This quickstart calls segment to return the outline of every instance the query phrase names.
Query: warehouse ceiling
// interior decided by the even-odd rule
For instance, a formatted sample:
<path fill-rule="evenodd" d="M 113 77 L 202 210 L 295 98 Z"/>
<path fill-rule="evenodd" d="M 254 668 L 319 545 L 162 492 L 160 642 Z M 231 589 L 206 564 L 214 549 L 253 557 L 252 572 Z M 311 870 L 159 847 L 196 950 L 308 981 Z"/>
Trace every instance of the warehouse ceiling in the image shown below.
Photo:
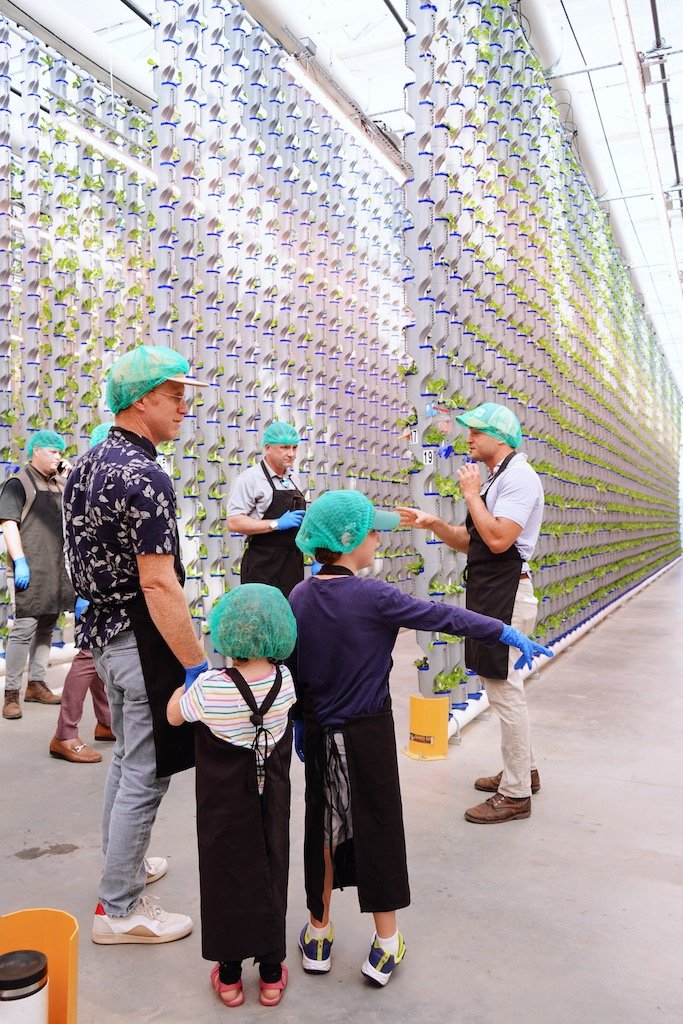
<path fill-rule="evenodd" d="M 660 344 L 683 392 L 683 0 L 521 0 L 517 8 L 549 78 L 564 122 L 585 172 L 606 212 Z M 244 5 L 294 52 L 303 56 L 320 83 L 336 82 L 344 107 L 378 123 L 388 135 L 398 140 L 409 123 L 404 110 L 403 87 L 409 75 L 404 63 L 405 6 L 402 0 L 246 0 Z M 0 9 L 16 19 L 16 7 L 35 13 L 57 8 L 99 38 L 116 58 L 127 58 L 152 90 L 147 61 L 154 48 L 150 0 L 109 0 L 105 3 L 89 3 L 85 0 L 0 0 Z"/>

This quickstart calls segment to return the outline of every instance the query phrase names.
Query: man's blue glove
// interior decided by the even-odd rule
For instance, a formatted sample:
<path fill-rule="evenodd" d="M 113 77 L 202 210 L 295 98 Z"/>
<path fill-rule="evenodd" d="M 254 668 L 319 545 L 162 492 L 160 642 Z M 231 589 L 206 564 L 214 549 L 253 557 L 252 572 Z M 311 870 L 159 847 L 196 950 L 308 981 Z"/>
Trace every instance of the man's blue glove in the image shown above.
<path fill-rule="evenodd" d="M 304 743 L 304 724 L 302 720 L 295 719 L 293 723 L 294 731 L 294 747 L 297 755 L 301 762 L 305 762 Z"/>
<path fill-rule="evenodd" d="M 77 596 L 76 598 L 75 605 L 74 613 L 76 622 L 78 621 L 82 615 L 87 609 L 89 606 L 89 601 Z"/>
<path fill-rule="evenodd" d="M 28 588 L 30 581 L 30 570 L 26 558 L 22 556 L 14 561 L 14 578 L 15 588 L 20 591 L 24 591 Z"/>
<path fill-rule="evenodd" d="M 523 653 L 514 666 L 515 669 L 520 669 L 525 666 L 531 670 L 533 661 L 534 656 L 543 655 L 549 657 L 553 657 L 553 651 L 535 642 L 521 632 L 509 625 L 505 625 L 500 635 L 499 640 L 509 646 L 516 647 Z"/>
<path fill-rule="evenodd" d="M 186 668 L 185 671 L 184 690 L 187 691 L 199 675 L 208 670 L 209 667 L 207 659 L 197 666 Z"/>
<path fill-rule="evenodd" d="M 276 520 L 278 525 L 278 530 L 286 530 L 294 528 L 299 528 L 303 519 L 305 514 L 305 510 L 289 510 Z"/>
<path fill-rule="evenodd" d="M 311 566 L 311 576 L 314 576 L 318 574 L 322 568 L 322 563 L 315 560 L 313 560 Z"/>

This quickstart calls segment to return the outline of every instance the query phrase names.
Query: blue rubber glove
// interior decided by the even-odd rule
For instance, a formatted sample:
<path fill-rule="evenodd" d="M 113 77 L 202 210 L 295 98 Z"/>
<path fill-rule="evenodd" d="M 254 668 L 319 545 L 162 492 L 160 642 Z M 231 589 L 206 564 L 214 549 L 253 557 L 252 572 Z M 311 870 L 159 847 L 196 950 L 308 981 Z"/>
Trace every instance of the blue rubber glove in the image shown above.
<path fill-rule="evenodd" d="M 515 670 L 524 667 L 531 669 L 533 664 L 533 657 L 540 655 L 544 655 L 548 657 L 554 657 L 554 652 L 547 648 L 533 641 L 523 633 L 509 625 L 505 625 L 499 637 L 500 642 L 519 649 L 523 653 L 514 666 Z"/>
<path fill-rule="evenodd" d="M 77 622 L 87 609 L 89 606 L 89 601 L 77 596 L 75 603 L 75 609 L 74 611 L 75 619 Z"/>
<path fill-rule="evenodd" d="M 185 671 L 184 690 L 187 691 L 199 675 L 208 670 L 209 667 L 207 659 L 197 666 L 186 668 Z"/>
<path fill-rule="evenodd" d="M 297 720 L 295 719 L 293 723 L 294 731 L 294 748 L 297 755 L 301 762 L 305 762 L 304 743 L 304 724 L 302 720 Z"/>
<path fill-rule="evenodd" d="M 278 525 L 278 530 L 298 529 L 300 526 L 305 514 L 305 510 L 297 510 L 295 511 L 289 510 L 276 520 Z"/>
<path fill-rule="evenodd" d="M 311 576 L 315 576 L 319 573 L 322 567 L 322 563 L 321 563 L 313 559 L 311 566 Z"/>
<path fill-rule="evenodd" d="M 30 581 L 30 570 L 26 558 L 22 556 L 14 561 L 14 576 L 15 588 L 20 591 L 24 591 L 28 588 Z"/>

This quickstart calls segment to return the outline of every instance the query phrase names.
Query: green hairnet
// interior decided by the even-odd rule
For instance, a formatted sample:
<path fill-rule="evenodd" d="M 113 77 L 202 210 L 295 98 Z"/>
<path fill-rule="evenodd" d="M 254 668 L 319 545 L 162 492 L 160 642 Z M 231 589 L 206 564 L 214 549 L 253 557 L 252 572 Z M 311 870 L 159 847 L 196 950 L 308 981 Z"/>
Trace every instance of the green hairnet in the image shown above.
<path fill-rule="evenodd" d="M 458 423 L 494 437 L 515 449 L 520 446 L 522 439 L 522 430 L 519 421 L 514 413 L 505 406 L 495 403 L 485 403 L 456 417 Z"/>
<path fill-rule="evenodd" d="M 189 363 L 180 353 L 164 346 L 141 345 L 125 353 L 112 364 L 107 377 L 106 394 L 106 402 L 109 409 L 115 414 L 130 407 L 133 403 L 167 380 L 173 380 L 186 384 L 198 386 L 206 385 L 186 376 L 189 371 Z"/>
<path fill-rule="evenodd" d="M 36 447 L 40 448 L 55 449 L 61 452 L 65 450 L 66 444 L 60 435 L 53 431 L 49 430 L 40 430 L 33 434 L 30 438 L 27 445 L 27 454 L 30 460 Z"/>
<path fill-rule="evenodd" d="M 103 441 L 108 434 L 113 424 L 112 422 L 102 422 L 95 427 L 92 432 L 90 437 L 89 446 L 91 448 Z"/>
<path fill-rule="evenodd" d="M 263 445 L 298 445 L 300 442 L 300 438 L 296 429 L 292 424 L 283 422 L 273 421 L 265 428 L 262 441 Z"/>
<path fill-rule="evenodd" d="M 334 552 L 347 553 L 353 550 L 363 542 L 370 530 L 390 530 L 399 525 L 400 517 L 398 513 L 376 509 L 368 498 L 360 492 L 351 490 L 328 491 L 310 505 L 295 538 L 296 544 L 304 554 L 313 556 L 320 547 Z"/>
<path fill-rule="evenodd" d="M 241 659 L 268 658 L 274 661 L 282 661 L 292 653 L 296 640 L 296 622 L 288 601 L 277 588 L 263 584 L 255 583 L 241 585 L 231 590 L 221 598 L 210 613 L 209 620 L 211 640 L 216 650 L 229 657 Z"/>

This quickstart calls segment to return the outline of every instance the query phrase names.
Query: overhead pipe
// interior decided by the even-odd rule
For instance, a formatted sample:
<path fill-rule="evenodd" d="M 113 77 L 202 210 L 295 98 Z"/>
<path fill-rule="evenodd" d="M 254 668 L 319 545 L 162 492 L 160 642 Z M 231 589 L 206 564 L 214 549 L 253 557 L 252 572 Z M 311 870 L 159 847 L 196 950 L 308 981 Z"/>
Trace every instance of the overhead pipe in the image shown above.
<path fill-rule="evenodd" d="M 51 0 L 21 0 L 21 4 L 8 0 L 0 0 L 0 12 L 66 57 L 107 87 L 112 85 L 117 93 L 145 112 L 150 113 L 155 102 L 152 76 L 152 72 L 144 73 L 139 66 L 118 53 L 115 47 L 109 47 L 103 40 Z"/>

